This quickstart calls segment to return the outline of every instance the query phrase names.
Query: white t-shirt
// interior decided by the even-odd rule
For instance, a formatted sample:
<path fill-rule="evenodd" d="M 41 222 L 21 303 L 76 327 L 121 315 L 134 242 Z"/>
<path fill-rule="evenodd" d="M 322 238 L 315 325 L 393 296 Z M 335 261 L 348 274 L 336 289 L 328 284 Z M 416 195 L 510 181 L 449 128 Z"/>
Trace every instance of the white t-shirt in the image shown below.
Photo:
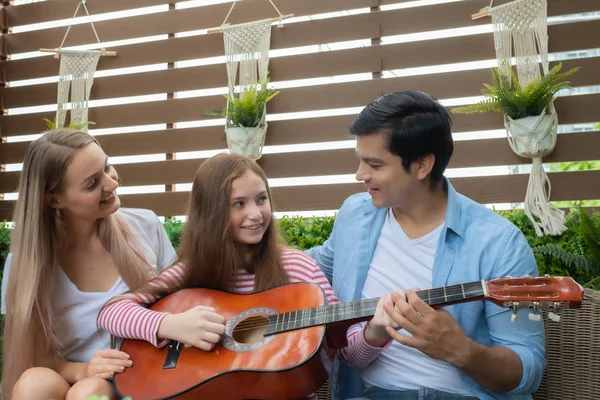
<path fill-rule="evenodd" d="M 432 268 L 441 230 L 443 229 L 444 223 L 424 236 L 414 239 L 409 238 L 398 223 L 390 208 L 378 240 L 362 293 L 363 299 L 382 297 L 387 293 L 400 289 L 405 290 L 416 288 L 423 290 L 432 288 Z M 391 346 L 383 351 L 372 363 L 360 372 L 365 384 L 391 390 L 407 390 L 425 387 L 468 396 L 472 394 L 462 380 L 456 367 L 444 361 L 433 359 L 416 349 L 403 345 L 393 340 Z M 411 335 L 403 329 L 398 332 L 409 337 Z"/>
<path fill-rule="evenodd" d="M 67 360 L 73 362 L 89 362 L 97 350 L 110 348 L 110 334 L 97 328 L 97 317 L 100 309 L 111 298 L 130 289 L 120 276 L 108 292 L 82 292 L 73 284 L 61 268 L 57 268 L 55 278 L 52 301 L 54 326 L 63 349 L 63 357 Z M 175 261 L 176 255 L 174 250 L 159 219 L 152 211 L 143 209 L 121 208 L 116 212 L 128 223 L 135 240 L 136 248 L 145 258 L 150 265 L 160 271 L 169 266 Z M 5 263 L 1 297 L 2 297 L 1 312 L 6 315 L 5 298 L 10 268 L 11 255 L 9 254 Z"/>

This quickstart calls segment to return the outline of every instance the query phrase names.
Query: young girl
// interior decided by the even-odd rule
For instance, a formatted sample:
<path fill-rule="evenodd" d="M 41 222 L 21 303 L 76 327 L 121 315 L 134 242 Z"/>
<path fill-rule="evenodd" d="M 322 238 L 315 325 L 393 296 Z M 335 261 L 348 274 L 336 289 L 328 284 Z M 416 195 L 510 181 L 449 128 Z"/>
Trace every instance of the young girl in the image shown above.
<path fill-rule="evenodd" d="M 117 174 L 96 140 L 86 133 L 64 130 L 49 131 L 30 145 L 25 156 L 14 214 L 15 227 L 11 241 L 11 252 L 5 264 L 2 286 L 2 313 L 6 315 L 3 354 L 2 396 L 5 400 L 54 399 L 86 399 L 92 394 L 114 397 L 114 391 L 108 379 L 132 364 L 125 353 L 110 349 L 110 335 L 97 331 L 96 320 L 101 306 L 114 296 L 146 282 L 175 260 L 175 253 L 157 216 L 149 210 L 120 209 L 120 201 L 115 191 L 119 185 Z"/>
<path fill-rule="evenodd" d="M 100 312 L 99 325 L 117 337 L 145 340 L 159 347 L 166 345 L 171 339 L 208 351 L 212 350 L 225 330 L 225 319 L 211 308 L 198 306 L 179 314 L 157 312 L 146 308 L 160 298 L 181 288 L 196 287 L 210 288 L 235 293 L 253 293 L 293 282 L 314 282 L 322 287 L 330 304 L 339 302 L 322 271 L 312 259 L 303 253 L 281 245 L 278 241 L 277 229 L 272 215 L 270 190 L 263 170 L 254 162 L 240 155 L 220 154 L 204 162 L 198 170 L 193 185 L 186 223 L 181 239 L 177 264 L 134 292 L 121 295 L 110 301 Z M 357 323 L 348 332 L 349 346 L 341 352 L 344 359 L 356 365 L 371 351 Z"/>

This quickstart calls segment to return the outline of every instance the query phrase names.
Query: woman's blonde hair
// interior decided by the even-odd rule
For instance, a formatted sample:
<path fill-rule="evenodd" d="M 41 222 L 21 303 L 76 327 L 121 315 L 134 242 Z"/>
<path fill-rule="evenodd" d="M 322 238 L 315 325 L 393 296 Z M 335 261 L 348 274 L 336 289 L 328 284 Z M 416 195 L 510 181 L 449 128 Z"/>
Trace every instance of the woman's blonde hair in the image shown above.
<path fill-rule="evenodd" d="M 18 199 L 15 206 L 13 218 L 15 225 L 11 240 L 11 264 L 6 299 L 6 316 L 3 346 L 3 370 L 2 389 L 3 399 L 10 399 L 14 384 L 26 369 L 36 366 L 57 367 L 61 343 L 54 330 L 51 305 L 53 296 L 60 296 L 62 293 L 52 293 L 54 272 L 58 267 L 58 256 L 68 241 L 59 213 L 44 202 L 45 193 L 58 194 L 64 190 L 64 177 L 75 153 L 93 143 L 100 145 L 93 137 L 84 132 L 65 130 L 48 131 L 30 144 L 27 150 L 18 186 Z M 131 233 L 126 223 L 116 213 L 98 220 L 98 232 L 104 245 L 110 253 L 125 283 L 132 289 L 150 280 L 150 272 L 145 261 L 131 245 Z"/>

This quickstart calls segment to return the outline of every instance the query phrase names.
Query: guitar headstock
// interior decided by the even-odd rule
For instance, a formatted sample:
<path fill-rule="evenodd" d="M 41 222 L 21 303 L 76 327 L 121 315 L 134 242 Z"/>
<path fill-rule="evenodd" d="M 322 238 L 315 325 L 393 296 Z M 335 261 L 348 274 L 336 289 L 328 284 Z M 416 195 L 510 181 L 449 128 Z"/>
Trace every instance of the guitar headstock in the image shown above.
<path fill-rule="evenodd" d="M 554 312 L 562 308 L 580 309 L 583 298 L 583 287 L 570 277 L 547 276 L 540 277 L 502 278 L 484 282 L 484 292 L 486 299 L 502 307 L 511 308 L 513 312 L 513 317 L 516 318 L 516 314 L 519 308 L 532 309 L 533 319 L 539 319 L 539 311 L 544 309 L 551 311 L 549 315 L 551 319 L 558 319 Z"/>

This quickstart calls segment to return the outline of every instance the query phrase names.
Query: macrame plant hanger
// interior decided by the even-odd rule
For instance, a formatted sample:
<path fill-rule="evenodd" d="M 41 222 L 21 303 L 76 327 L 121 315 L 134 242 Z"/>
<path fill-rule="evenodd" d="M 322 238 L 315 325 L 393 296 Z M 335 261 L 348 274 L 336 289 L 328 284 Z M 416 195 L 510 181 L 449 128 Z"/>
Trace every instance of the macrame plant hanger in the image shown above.
<path fill-rule="evenodd" d="M 492 19 L 495 47 L 499 70 L 511 80 L 511 61 L 513 54 L 516 61 L 516 75 L 522 88 L 534 80 L 548 73 L 549 69 L 548 55 L 547 4 L 546 0 L 515 0 L 509 3 L 494 7 L 488 7 L 487 11 Z M 524 205 L 524 210 L 531 221 L 538 236 L 549 235 L 559 235 L 566 230 L 564 212 L 550 203 L 551 183 L 542 165 L 542 157 L 552 152 L 556 144 L 558 121 L 553 101 L 550 102 L 546 110 L 540 116 L 517 120 L 504 116 L 504 123 L 510 147 L 519 156 L 533 159 Z M 540 58 L 542 71 L 540 71 Z"/>
<path fill-rule="evenodd" d="M 270 18 L 241 24 L 231 25 L 227 22 L 238 1 L 234 1 L 220 28 L 208 31 L 210 33 L 223 32 L 229 97 L 227 100 L 225 130 L 228 145 L 230 152 L 241 153 L 257 161 L 261 156 L 268 124 L 266 120 L 266 102 L 263 110 L 261 120 L 257 127 L 243 127 L 229 125 L 229 99 L 234 97 L 237 84 L 240 97 L 247 90 L 254 87 L 260 81 L 265 81 L 268 75 L 269 55 L 271 32 L 271 26 L 274 21 L 278 21 L 281 28 L 283 19 L 293 16 L 293 14 L 283 16 L 272 0 L 268 0 L 280 16 L 276 18 Z M 239 82 L 237 82 L 239 70 Z"/>
<path fill-rule="evenodd" d="M 60 46 L 56 49 L 39 49 L 43 52 L 54 52 L 56 58 L 60 58 L 60 63 L 55 124 L 57 128 L 64 127 L 69 103 L 69 91 L 71 95 L 71 124 L 78 126 L 80 130 L 87 132 L 88 114 L 88 104 L 97 64 L 100 56 L 116 56 L 116 51 L 106 51 L 103 47 L 99 50 L 67 50 L 62 48 L 72 26 L 72 22 L 68 27 Z M 86 14 L 90 15 L 84 0 L 80 0 L 72 18 L 76 17 L 82 5 Z M 100 40 L 93 22 L 90 23 L 98 44 Z"/>

